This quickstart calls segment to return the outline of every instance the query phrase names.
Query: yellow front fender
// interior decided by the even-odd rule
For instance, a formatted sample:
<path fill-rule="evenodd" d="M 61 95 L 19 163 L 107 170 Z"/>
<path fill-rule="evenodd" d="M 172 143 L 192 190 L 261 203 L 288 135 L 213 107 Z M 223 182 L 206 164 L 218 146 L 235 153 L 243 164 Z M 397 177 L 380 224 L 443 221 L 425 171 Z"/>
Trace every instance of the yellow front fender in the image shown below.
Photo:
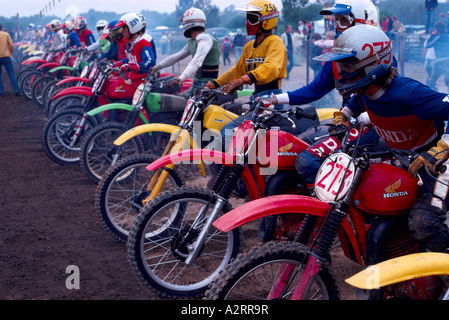
<path fill-rule="evenodd" d="M 176 133 L 180 130 L 179 126 L 157 123 L 155 124 L 147 124 L 138 126 L 131 129 L 124 133 L 118 138 L 114 142 L 115 145 L 119 146 L 131 139 L 141 134 L 153 132 L 163 132 L 173 134 L 171 133 Z M 191 136 L 190 139 L 190 148 L 198 148 L 197 144 Z"/>
<path fill-rule="evenodd" d="M 198 146 L 193 138 L 186 130 L 181 128 L 177 126 L 166 124 L 156 123 L 154 124 L 147 124 L 138 126 L 131 129 L 124 133 L 118 138 L 114 142 L 115 145 L 119 146 L 131 139 L 141 134 L 153 132 L 163 132 L 172 134 L 173 139 L 173 134 L 177 134 L 181 130 L 183 131 L 178 137 L 185 141 L 185 137 L 190 137 L 189 142 L 190 148 L 194 149 L 198 149 Z M 205 178 L 206 173 L 203 161 L 201 161 L 198 165 L 200 173 Z M 177 152 L 181 150 L 179 149 L 186 144 L 181 142 L 175 149 L 170 151 Z"/>
<path fill-rule="evenodd" d="M 428 252 L 403 256 L 385 261 L 375 265 L 370 266 L 366 269 L 345 280 L 349 284 L 355 287 L 363 289 L 377 289 L 382 287 L 416 278 L 434 275 L 440 275 L 449 274 L 449 254 Z"/>

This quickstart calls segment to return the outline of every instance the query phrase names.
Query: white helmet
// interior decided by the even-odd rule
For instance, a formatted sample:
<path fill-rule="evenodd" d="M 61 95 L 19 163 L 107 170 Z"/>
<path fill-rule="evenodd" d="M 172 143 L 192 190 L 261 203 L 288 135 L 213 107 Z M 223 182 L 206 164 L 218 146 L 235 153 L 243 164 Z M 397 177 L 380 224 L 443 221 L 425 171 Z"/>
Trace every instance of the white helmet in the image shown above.
<path fill-rule="evenodd" d="M 146 21 L 145 17 L 141 14 L 137 12 L 132 12 L 124 15 L 120 18 L 119 22 L 115 25 L 114 29 L 117 29 L 122 27 L 126 25 L 128 27 L 129 31 L 130 34 L 133 35 L 137 33 L 146 27 Z"/>
<path fill-rule="evenodd" d="M 96 28 L 97 30 L 100 34 L 101 36 L 101 33 L 104 31 L 102 30 L 108 26 L 108 22 L 105 20 L 99 20 L 96 24 Z"/>
<path fill-rule="evenodd" d="M 379 25 L 379 19 L 378 8 L 369 0 L 337 0 L 333 7 L 324 9 L 319 14 L 326 15 L 336 14 L 339 15 L 348 15 L 350 19 L 352 26 L 360 24 L 365 24 L 377 26 Z"/>
<path fill-rule="evenodd" d="M 206 17 L 205 13 L 201 10 L 197 8 L 191 8 L 187 10 L 186 10 L 183 15 L 180 21 L 182 21 L 183 25 L 183 29 L 184 35 L 185 37 L 190 38 L 190 33 L 192 28 L 198 28 L 196 27 L 205 28 L 206 26 Z"/>
<path fill-rule="evenodd" d="M 62 28 L 62 22 L 60 20 L 56 19 L 55 19 L 53 20 L 49 23 L 49 24 L 52 31 L 57 31 Z"/>
<path fill-rule="evenodd" d="M 392 43 L 388 36 L 379 28 L 369 25 L 365 25 L 361 24 L 350 28 L 341 34 L 336 40 L 331 52 L 322 55 L 314 58 L 314 60 L 323 61 L 336 61 L 337 67 L 340 75 L 340 79 L 336 80 L 336 87 L 342 95 L 350 94 L 367 85 L 386 74 L 388 70 L 393 64 Z"/>

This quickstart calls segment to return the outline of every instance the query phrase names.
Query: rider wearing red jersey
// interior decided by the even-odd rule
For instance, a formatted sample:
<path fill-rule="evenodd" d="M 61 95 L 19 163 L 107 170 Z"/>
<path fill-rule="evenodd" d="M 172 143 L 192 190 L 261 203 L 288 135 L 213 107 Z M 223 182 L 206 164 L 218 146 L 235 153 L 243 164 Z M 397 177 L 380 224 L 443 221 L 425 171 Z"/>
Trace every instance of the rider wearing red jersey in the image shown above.
<path fill-rule="evenodd" d="M 95 39 L 93 34 L 92 31 L 87 28 L 87 22 L 85 18 L 81 17 L 77 17 L 74 21 L 74 25 L 76 32 L 77 32 L 80 39 L 80 43 L 82 47 L 87 47 L 95 43 Z"/>

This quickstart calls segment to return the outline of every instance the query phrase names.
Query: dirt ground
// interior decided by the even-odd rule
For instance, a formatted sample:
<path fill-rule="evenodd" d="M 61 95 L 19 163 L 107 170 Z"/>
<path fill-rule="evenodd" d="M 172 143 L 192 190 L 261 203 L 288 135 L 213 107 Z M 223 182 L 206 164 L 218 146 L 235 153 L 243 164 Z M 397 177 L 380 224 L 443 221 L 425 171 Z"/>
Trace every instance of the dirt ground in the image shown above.
<path fill-rule="evenodd" d="M 3 76 L 6 94 L 0 97 L 0 160 L 1 165 L 0 178 L 0 300 L 153 300 L 158 298 L 137 279 L 128 263 L 125 246 L 113 240 L 112 236 L 104 230 L 94 210 L 94 195 L 96 186 L 79 171 L 77 166 L 62 167 L 52 162 L 46 155 L 41 144 L 41 131 L 46 119 L 43 110 L 39 109 L 33 102 L 13 95 L 4 71 Z M 336 272 L 342 287 L 342 299 L 355 299 L 354 290 L 344 284 L 343 279 L 362 269 L 349 261 L 337 250 L 334 255 L 337 268 Z M 304 67 L 295 67 L 290 81 L 284 83 L 292 89 L 305 84 Z M 71 266 L 79 267 L 80 289 L 67 289 L 66 283 L 71 275 Z M 253 229 L 245 232 L 245 243 L 248 247 L 256 243 L 258 239 L 249 240 L 257 232 Z"/>

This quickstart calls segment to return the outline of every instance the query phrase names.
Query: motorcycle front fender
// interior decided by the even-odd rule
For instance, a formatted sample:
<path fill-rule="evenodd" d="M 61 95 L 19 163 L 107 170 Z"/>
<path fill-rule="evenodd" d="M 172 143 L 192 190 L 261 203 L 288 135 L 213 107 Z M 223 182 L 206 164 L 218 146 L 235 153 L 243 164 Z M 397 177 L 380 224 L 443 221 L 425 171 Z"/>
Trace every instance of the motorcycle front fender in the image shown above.
<path fill-rule="evenodd" d="M 237 97 L 244 97 L 251 96 L 254 92 L 254 90 L 248 89 L 242 89 L 244 90 L 237 91 Z"/>
<path fill-rule="evenodd" d="M 48 72 L 52 73 L 63 70 L 67 70 L 71 72 L 75 69 L 74 68 L 69 66 L 60 66 L 53 68 Z"/>
<path fill-rule="evenodd" d="M 188 149 L 166 155 L 160 158 L 147 166 L 147 170 L 153 171 L 171 164 L 188 163 L 196 163 L 201 164 L 204 162 L 212 162 L 223 165 L 230 166 L 235 162 L 235 157 L 223 152 L 207 149 Z M 242 178 L 247 188 L 248 194 L 252 201 L 261 197 L 258 190 L 254 177 L 247 165 L 242 172 Z"/>
<path fill-rule="evenodd" d="M 37 69 L 37 70 L 41 70 L 45 68 L 49 68 L 52 69 L 62 65 L 58 64 L 60 63 L 53 62 L 49 62 L 51 63 L 47 63 L 40 65 Z"/>
<path fill-rule="evenodd" d="M 51 100 L 54 100 L 63 96 L 70 95 L 81 95 L 85 96 L 90 97 L 93 95 L 92 88 L 88 87 L 80 86 L 82 87 L 70 87 L 63 90 L 51 98 Z"/>
<path fill-rule="evenodd" d="M 421 277 L 436 275 L 445 275 L 449 274 L 449 254 L 430 252 L 420 253 L 407 255 L 392 259 L 373 265 L 345 280 L 349 284 L 358 288 L 371 290 L 397 283 Z"/>
<path fill-rule="evenodd" d="M 94 116 L 98 114 L 106 111 L 118 109 L 127 111 L 131 111 L 135 108 L 132 106 L 127 104 L 119 103 L 113 103 L 111 104 L 107 104 L 93 109 L 87 113 L 90 116 Z"/>
<path fill-rule="evenodd" d="M 37 59 L 33 57 L 34 58 L 30 58 L 26 60 L 21 63 L 22 65 L 37 64 L 44 64 L 49 63 L 45 60 L 39 59 Z"/>
<path fill-rule="evenodd" d="M 78 82 L 89 83 L 90 80 L 86 78 L 78 77 L 68 77 L 58 82 L 56 85 L 59 85 L 71 82 Z"/>
<path fill-rule="evenodd" d="M 133 111 L 134 107 L 132 105 L 120 103 L 111 103 L 113 104 L 108 104 L 101 106 L 98 107 L 92 110 L 87 113 L 89 116 L 94 116 L 100 113 L 112 110 L 122 110 L 130 112 Z M 147 123 L 148 122 L 144 115 L 140 112 L 139 117 L 143 123 Z"/>
<path fill-rule="evenodd" d="M 267 197 L 248 202 L 227 213 L 216 220 L 213 224 L 216 228 L 223 232 L 227 232 L 254 220 L 268 216 L 284 214 L 297 213 L 295 212 L 318 216 L 324 218 L 327 214 L 330 208 L 330 205 L 315 198 L 299 195 L 289 195 L 278 195 Z"/>

